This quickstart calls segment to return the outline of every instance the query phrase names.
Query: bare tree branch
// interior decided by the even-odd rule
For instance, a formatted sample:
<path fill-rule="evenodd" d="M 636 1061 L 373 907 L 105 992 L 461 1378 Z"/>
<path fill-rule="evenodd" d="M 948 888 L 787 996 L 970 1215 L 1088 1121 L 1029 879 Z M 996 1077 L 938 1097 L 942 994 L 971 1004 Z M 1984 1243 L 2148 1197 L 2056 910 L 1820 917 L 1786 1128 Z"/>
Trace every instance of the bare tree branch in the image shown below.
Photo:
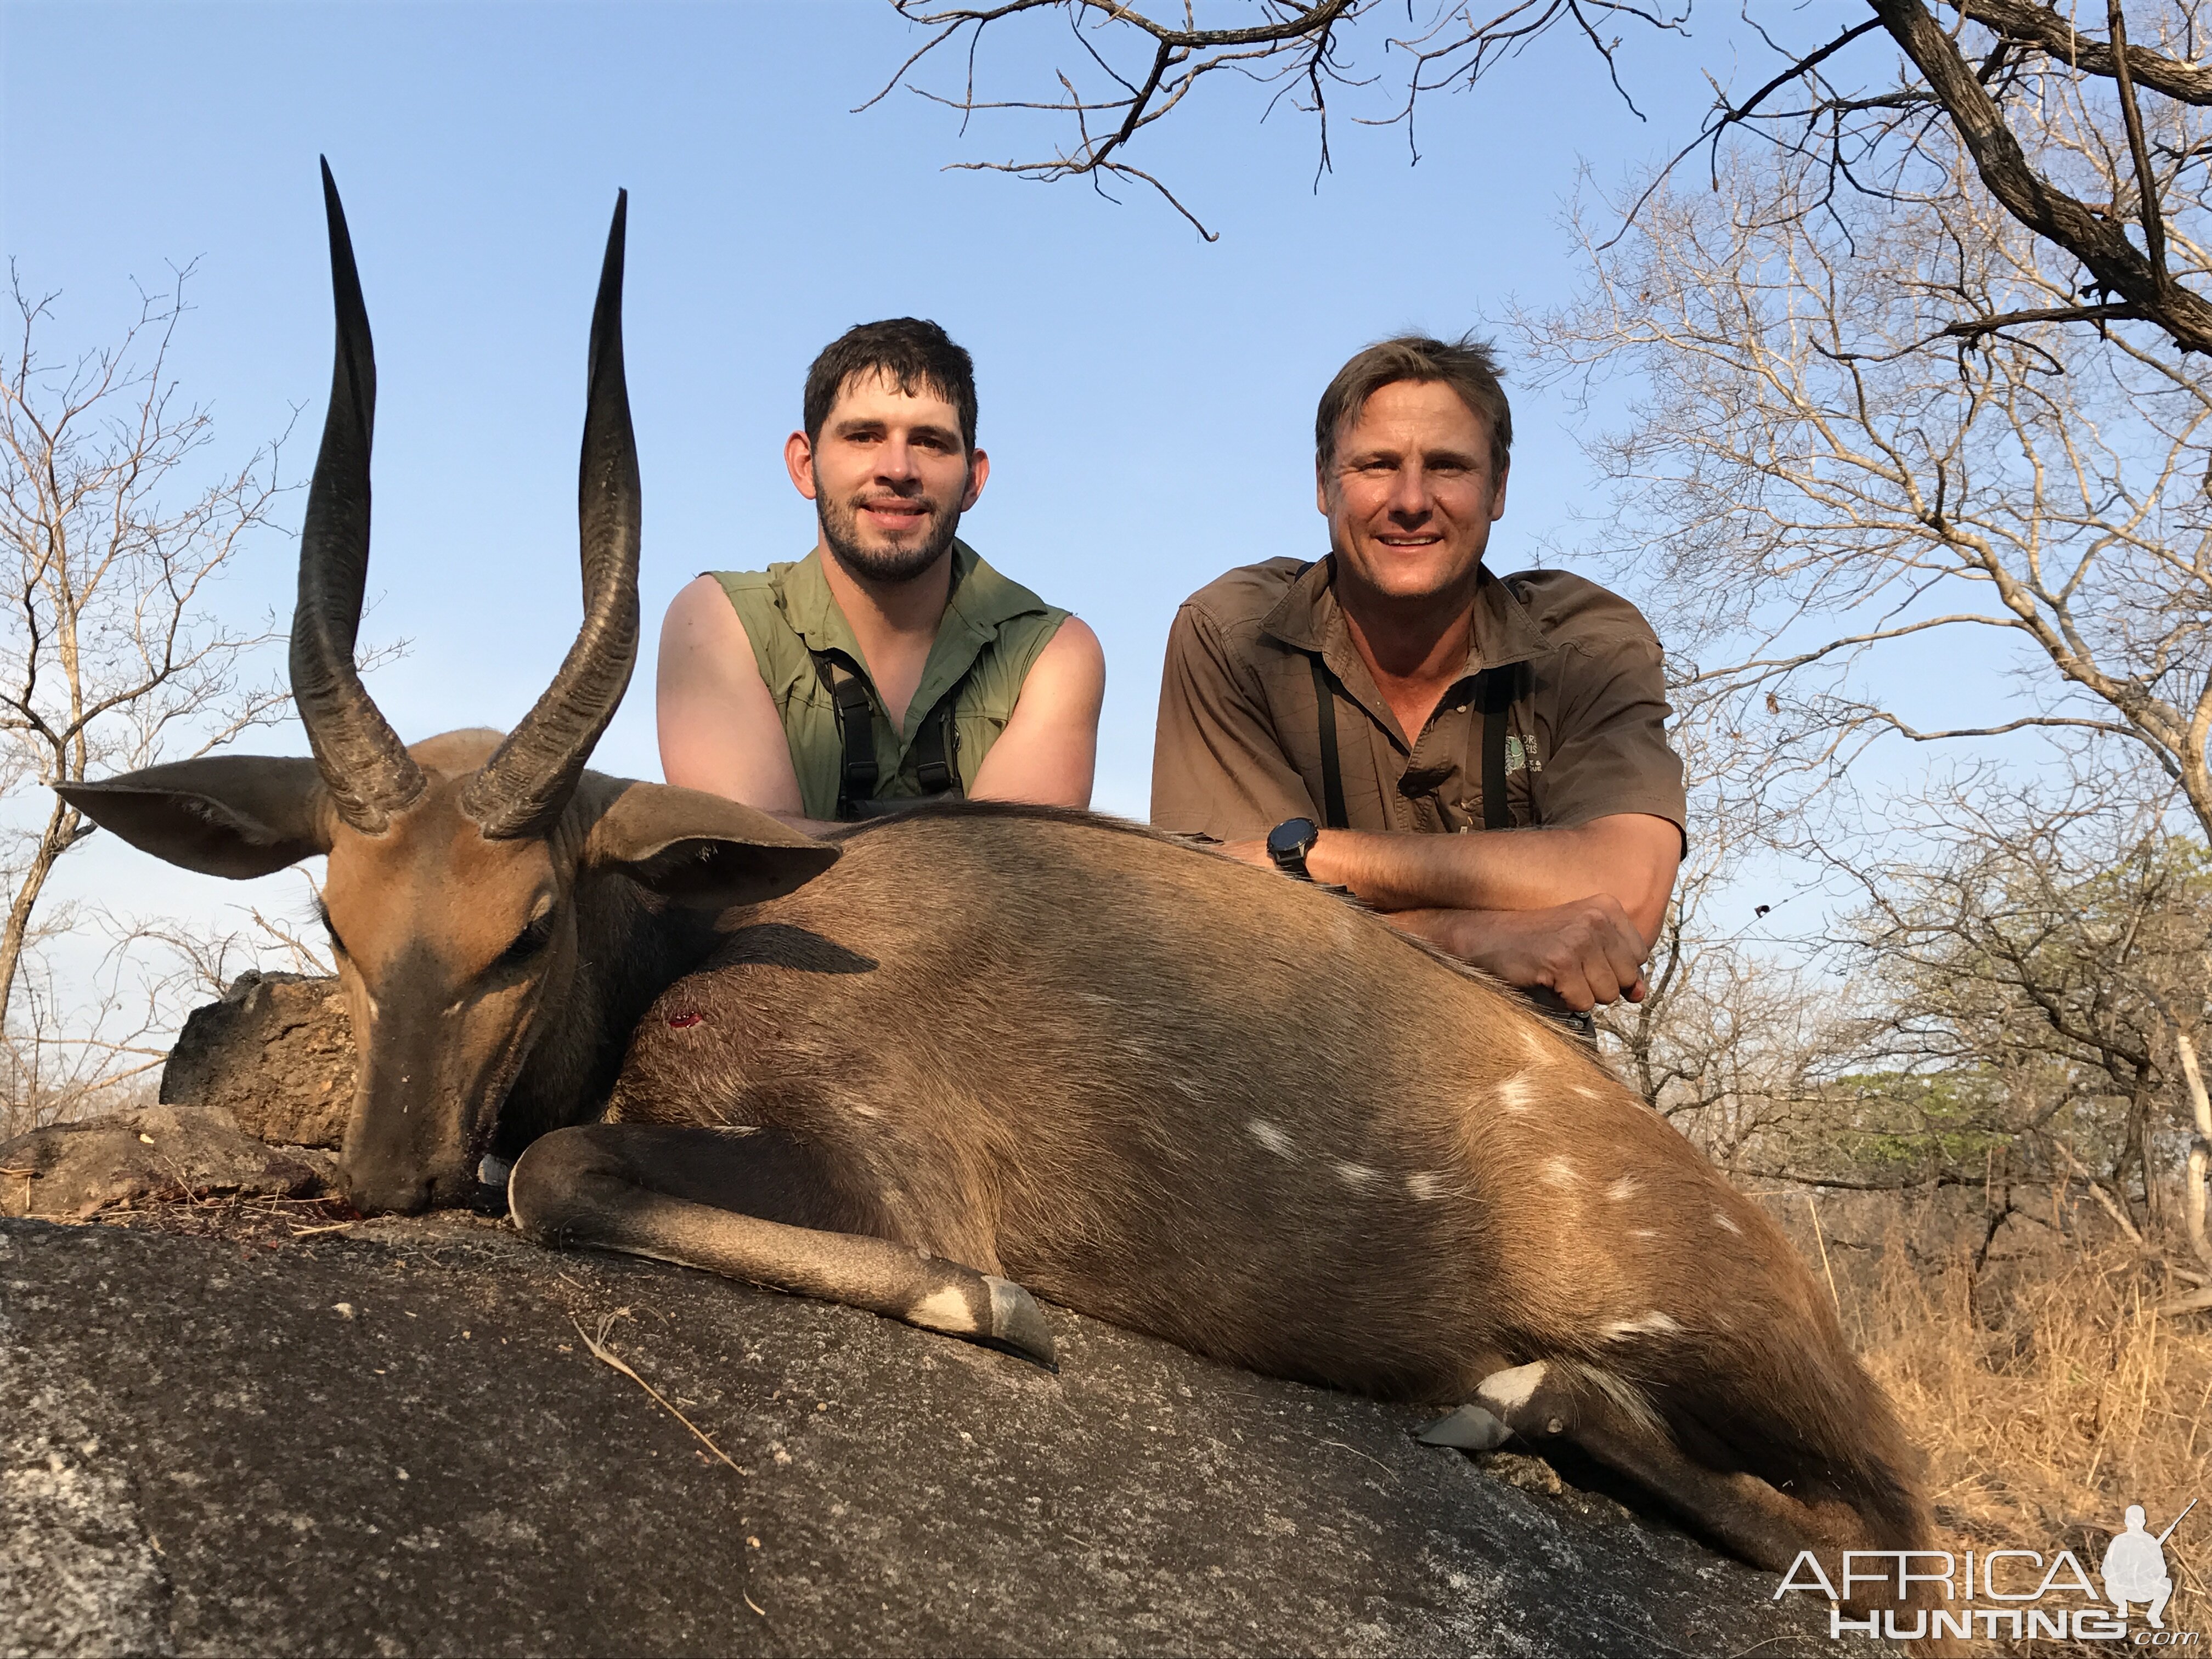
<path fill-rule="evenodd" d="M 2076 33 L 2067 19 L 2051 9 L 2018 0 L 1964 0 L 1963 14 L 2004 39 L 2036 48 L 2055 60 L 2086 74 L 2112 78 L 2121 72 L 2122 61 L 2134 81 L 2166 96 L 2193 104 L 2212 105 L 2212 71 L 2120 40 L 2121 52 L 2116 52 L 2112 44 Z"/>
<path fill-rule="evenodd" d="M 205 453 L 214 439 L 209 416 L 179 399 L 167 364 L 191 270 L 185 269 L 167 291 L 141 295 L 138 314 L 113 343 L 56 362 L 41 351 L 55 297 L 11 286 L 20 327 L 13 350 L 0 354 L 0 887 L 5 895 L 0 942 L 0 1036 L 15 1087 L 9 1115 L 20 1121 L 25 1090 L 50 1099 L 57 1083 L 43 1057 L 64 1048 L 143 1055 L 144 1045 L 100 1038 L 101 1020 L 71 1036 L 51 980 L 33 962 L 40 939 L 70 919 L 41 911 L 56 864 L 94 831 L 50 787 L 102 773 L 199 753 L 281 714 L 289 701 L 276 674 L 248 678 L 257 653 L 283 636 L 272 618 L 257 629 L 230 625 L 210 611 L 210 591 L 248 544 L 268 529 L 286 488 L 281 480 L 282 434 L 236 467 L 207 478 Z M 80 1092 L 106 1075 L 72 1059 L 63 1075 Z"/>

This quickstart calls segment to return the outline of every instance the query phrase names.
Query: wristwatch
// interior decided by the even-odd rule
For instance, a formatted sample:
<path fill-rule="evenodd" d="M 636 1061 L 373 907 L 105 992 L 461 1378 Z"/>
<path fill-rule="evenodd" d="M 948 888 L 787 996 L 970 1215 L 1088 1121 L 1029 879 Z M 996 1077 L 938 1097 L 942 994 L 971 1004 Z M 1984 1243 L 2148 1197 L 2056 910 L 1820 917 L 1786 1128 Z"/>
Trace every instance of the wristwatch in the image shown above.
<path fill-rule="evenodd" d="M 1265 842 L 1268 854 L 1277 871 L 1299 880 L 1312 881 L 1306 863 L 1307 856 L 1317 841 L 1320 830 L 1312 819 L 1301 817 L 1283 821 L 1270 831 Z"/>

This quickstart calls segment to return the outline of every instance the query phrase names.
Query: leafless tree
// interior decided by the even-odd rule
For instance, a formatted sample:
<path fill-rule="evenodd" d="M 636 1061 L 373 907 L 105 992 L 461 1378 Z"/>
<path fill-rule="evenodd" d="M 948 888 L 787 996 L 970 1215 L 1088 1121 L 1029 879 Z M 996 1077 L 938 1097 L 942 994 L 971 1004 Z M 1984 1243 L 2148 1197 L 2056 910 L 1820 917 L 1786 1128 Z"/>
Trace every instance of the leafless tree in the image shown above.
<path fill-rule="evenodd" d="M 11 269 L 11 294 L 21 326 L 14 350 L 0 356 L 0 872 L 7 905 L 0 933 L 0 997 L 15 1093 L 67 1094 L 140 1062 L 139 1042 L 81 1030 L 64 1041 L 51 976 L 29 971 L 42 934 L 76 919 L 40 910 L 56 864 L 93 831 L 49 786 L 201 753 L 280 714 L 289 699 L 276 678 L 252 677 L 252 653 L 278 635 L 237 627 L 212 611 L 213 586 L 270 520 L 279 495 L 279 439 L 234 466 L 213 462 L 211 417 L 179 395 L 169 359 L 175 332 L 185 312 L 186 269 L 165 292 L 142 293 L 137 314 L 111 344 L 56 358 L 44 349 L 57 296 L 31 292 Z M 78 1056 L 57 1067 L 54 1054 L 74 1045 Z"/>
<path fill-rule="evenodd" d="M 1676 31 L 1688 17 L 1625 0 L 1509 0 L 1504 10 L 1485 19 L 1462 4 L 1367 0 L 1186 0 L 1176 12 L 1153 13 L 1117 0 L 1004 0 L 977 5 L 953 0 L 890 0 L 924 38 L 869 104 L 902 85 L 969 118 L 979 113 L 1019 111 L 1058 118 L 1065 136 L 1049 153 L 1019 160 L 953 163 L 961 169 L 1002 172 L 1042 181 L 1085 177 L 1103 191 L 1110 182 L 1136 182 L 1157 192 L 1208 240 L 1218 240 L 1158 174 L 1132 161 L 1133 143 L 1214 80 L 1242 80 L 1270 89 L 1268 109 L 1285 100 L 1317 121 L 1320 167 L 1328 168 L 1331 98 L 1388 83 L 1381 106 L 1355 120 L 1403 125 L 1411 140 L 1415 106 L 1421 94 L 1476 82 L 1491 68 L 1561 24 L 1572 22 L 1620 82 L 1615 55 L 1621 40 L 1601 33 L 1622 21 Z M 1053 69 L 1054 89 L 1002 97 L 979 89 L 976 65 L 986 35 L 995 28 L 1021 23 L 1064 26 L 1068 57 Z M 1369 49 L 1407 66 L 1395 78 L 1367 73 L 1358 59 Z M 958 64 L 955 89 L 941 91 L 918 77 L 940 65 Z"/>
<path fill-rule="evenodd" d="M 2067 280 L 2049 303 L 1941 319 L 1938 331 L 1969 340 L 2021 322 L 2144 320 L 2185 352 L 2212 350 L 2200 213 L 2207 150 L 2176 132 L 2212 101 L 2212 72 L 2196 62 L 2203 45 L 2198 0 L 2137 5 L 2132 23 L 2119 0 L 2107 0 L 2101 33 L 2038 0 L 1867 0 L 1868 16 L 1795 13 L 1775 27 L 1812 28 L 1804 39 L 1778 33 L 1747 10 L 1744 22 L 1771 55 L 1747 91 L 1717 85 L 1711 115 L 1675 159 L 1705 152 L 1717 167 L 1730 137 L 1754 133 L 1818 162 L 1826 191 L 1905 203 L 1917 198 L 1933 147 L 1939 177 L 1960 156 L 1987 203 L 2039 239 L 2063 265 Z M 1212 236 L 1162 179 L 1160 164 L 1132 161 L 1136 144 L 1207 84 L 1242 77 L 1315 117 L 1325 170 L 1330 114 L 1348 96 L 1363 124 L 1403 124 L 1409 140 L 1425 94 L 1472 87 L 1544 36 L 1562 29 L 1584 41 L 1624 99 L 1623 67 L 1655 31 L 1682 31 L 1690 12 L 1626 0 L 1502 0 L 1496 10 L 1452 0 L 1194 0 L 1158 15 L 1118 0 L 890 0 L 923 38 L 884 89 L 902 85 L 962 114 L 1026 111 L 1061 123 L 1054 148 L 1024 159 L 957 163 L 1040 179 L 1133 180 L 1156 189 L 1211 240 Z M 987 33 L 1052 22 L 1065 27 L 1068 46 L 1052 71 L 1053 84 L 1000 95 L 978 84 L 978 58 Z M 2055 115 L 2078 129 L 2082 143 L 2055 151 L 2042 140 Z M 956 64 L 956 81 L 932 85 L 922 76 Z"/>
<path fill-rule="evenodd" d="M 1753 729 L 1757 753 L 1793 757 L 1801 784 L 1834 779 L 1880 735 L 1992 743 L 2030 735 L 2093 780 L 2099 805 L 2172 832 L 2174 805 L 2212 842 L 2212 403 L 2200 378 L 2141 320 L 2107 319 L 2101 336 L 2061 318 L 2074 282 L 2066 258 L 1990 203 L 1961 149 L 1939 178 L 1940 133 L 1923 141 L 1922 189 L 1911 199 L 1835 194 L 1827 155 L 1740 145 L 1718 159 L 1708 189 L 1656 185 L 1624 234 L 1611 208 L 1585 233 L 1592 282 L 1578 302 L 1517 319 L 1526 344 L 1554 373 L 1574 378 L 1626 370 L 1632 395 L 1590 452 L 1618 491 L 1604 529 L 1683 656 L 1679 701 L 1705 719 Z M 1990 864 L 2037 844 L 2049 927 L 2096 891 L 2082 866 L 2058 855 L 2080 845 L 2021 808 L 2008 826 L 1976 817 L 1978 853 L 1939 836 L 1936 866 L 1903 865 L 1806 817 L 1804 788 L 1772 820 L 1836 870 L 1881 872 L 1886 894 L 1951 895 L 1951 938 L 1978 883 L 2018 896 L 2027 870 Z M 2212 1141 L 2196 1048 L 2209 976 L 2200 961 L 2193 973 L 2093 981 L 2131 987 L 2118 1024 L 2072 1016 L 2071 1078 L 2095 1073 L 2130 1101 L 2131 1156 L 2146 1167 L 2144 1112 L 2176 1082 Z M 1999 1098 L 1984 1126 L 2021 1138 L 2026 1052 L 1954 1002 L 1945 1014 L 1954 1084 L 1968 1058 Z M 2073 108 L 2052 103 L 2032 155 L 2046 170 L 2098 165 L 2094 134 Z M 2017 966 L 2010 995 L 2065 998 L 2042 978 L 2057 956 Z M 2184 1188 L 2193 1239 L 2203 1239 L 2203 1146 Z M 1912 962 L 1893 928 L 1875 956 L 1892 983 Z M 1960 318 L 2008 319 L 1929 352 Z M 2079 914 L 2066 922 L 2074 961 L 2095 956 Z M 1914 1069 L 1911 1022 L 1894 1026 L 1905 1051 L 1884 1064 Z M 2113 1192 L 2117 1140 L 2091 1150 Z M 2161 141 L 2194 148 L 2196 129 L 2179 123 Z M 1976 658 L 1976 639 L 2012 647 Z"/>
<path fill-rule="evenodd" d="M 2182 1229 L 2199 1261 L 2212 1261 L 2205 1237 L 2200 1085 L 2186 1078 L 2212 986 L 2212 857 L 2159 810 L 2155 786 L 2115 790 L 2104 775 L 2055 790 L 2047 779 L 2011 782 L 1983 766 L 1971 769 L 1921 804 L 1931 810 L 1903 855 L 1861 862 L 1850 872 L 1863 895 L 1843 933 L 1879 988 L 1893 1066 L 1926 1079 L 1948 1079 L 1941 1130 L 1954 1163 L 1997 1147 L 2014 1168 L 2039 1169 L 2045 1179 L 2082 1180 L 2124 1234 L 2139 1243 L 2173 1218 L 2163 1194 L 2180 1186 Z"/>
<path fill-rule="evenodd" d="M 1771 747 L 1840 766 L 1875 736 L 1988 739 L 2023 733 L 2115 742 L 2154 763 L 2212 838 L 2212 515 L 2205 488 L 2212 450 L 2212 391 L 2133 325 L 2113 325 L 2105 337 L 2054 321 L 2019 325 L 1941 357 L 1914 349 L 1960 307 L 2014 313 L 2068 290 L 2059 256 L 1986 202 L 1957 157 L 1948 187 L 1911 203 L 1808 202 L 1827 187 L 1820 157 L 1753 150 L 1724 159 L 1716 190 L 1657 190 L 1626 236 L 1590 233 L 1591 287 L 1577 304 L 1518 319 L 1528 349 L 1561 375 L 1628 370 L 1639 389 L 1589 453 L 1618 489 L 1603 534 L 1627 555 L 1673 647 L 1699 661 L 1685 683 L 1689 699 L 1719 698 Z M 1960 696 L 1987 697 L 1996 675 L 1929 673 L 1939 647 L 1971 659 L 1978 641 L 2011 647 L 2013 708 L 1957 712 Z"/>
<path fill-rule="evenodd" d="M 1693 671 L 1677 662 L 1673 744 L 1685 759 L 1693 833 L 1650 969 L 1645 1000 L 1617 1005 L 1600 1014 L 1600 1031 L 1617 1067 L 1652 1106 L 1724 1167 L 1737 1169 L 1747 1160 L 1788 1175 L 1794 1158 L 1786 1150 L 1826 1121 L 1830 1077 L 1866 1053 L 1875 1034 L 1858 1012 L 1856 995 L 1822 974 L 1783 930 L 1802 893 L 1769 888 L 1755 901 L 1743 881 L 1747 861 L 1788 833 L 1779 815 L 1806 787 L 1802 757 L 1753 739 L 1728 700 L 1697 695 Z"/>

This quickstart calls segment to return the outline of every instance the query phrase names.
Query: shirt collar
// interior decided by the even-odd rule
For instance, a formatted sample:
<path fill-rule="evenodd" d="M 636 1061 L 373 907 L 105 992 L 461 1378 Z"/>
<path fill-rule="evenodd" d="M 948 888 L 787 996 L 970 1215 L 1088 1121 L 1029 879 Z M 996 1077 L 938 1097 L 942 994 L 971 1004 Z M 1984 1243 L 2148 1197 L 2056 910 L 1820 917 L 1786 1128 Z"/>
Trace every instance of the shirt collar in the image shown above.
<path fill-rule="evenodd" d="M 939 623 L 939 637 L 945 634 L 946 621 L 954 621 L 979 647 L 994 638 L 1000 626 L 1015 617 L 1042 607 L 1041 603 L 988 565 L 965 542 L 956 538 L 952 544 L 951 584 L 945 615 Z M 860 661 L 857 642 L 823 573 L 822 550 L 817 547 L 792 567 L 783 587 L 784 609 L 791 625 L 813 652 L 837 651 Z"/>
<path fill-rule="evenodd" d="M 1335 557 L 1333 552 L 1302 572 L 1261 623 L 1263 632 L 1295 648 L 1321 654 L 1334 666 L 1356 654 L 1346 621 L 1334 591 Z M 1519 662 L 1549 653 L 1557 648 L 1511 589 L 1485 566 L 1478 573 L 1467 673 Z"/>

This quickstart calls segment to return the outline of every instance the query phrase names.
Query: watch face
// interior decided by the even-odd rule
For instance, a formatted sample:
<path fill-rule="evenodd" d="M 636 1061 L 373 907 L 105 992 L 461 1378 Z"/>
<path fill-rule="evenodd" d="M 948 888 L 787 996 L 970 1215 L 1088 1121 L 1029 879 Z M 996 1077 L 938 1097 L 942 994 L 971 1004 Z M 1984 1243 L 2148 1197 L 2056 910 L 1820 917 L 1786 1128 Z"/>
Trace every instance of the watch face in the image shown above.
<path fill-rule="evenodd" d="M 1300 817 L 1283 822 L 1270 831 L 1267 843 L 1271 856 L 1279 860 L 1298 858 L 1317 838 L 1317 828 L 1311 819 Z"/>

